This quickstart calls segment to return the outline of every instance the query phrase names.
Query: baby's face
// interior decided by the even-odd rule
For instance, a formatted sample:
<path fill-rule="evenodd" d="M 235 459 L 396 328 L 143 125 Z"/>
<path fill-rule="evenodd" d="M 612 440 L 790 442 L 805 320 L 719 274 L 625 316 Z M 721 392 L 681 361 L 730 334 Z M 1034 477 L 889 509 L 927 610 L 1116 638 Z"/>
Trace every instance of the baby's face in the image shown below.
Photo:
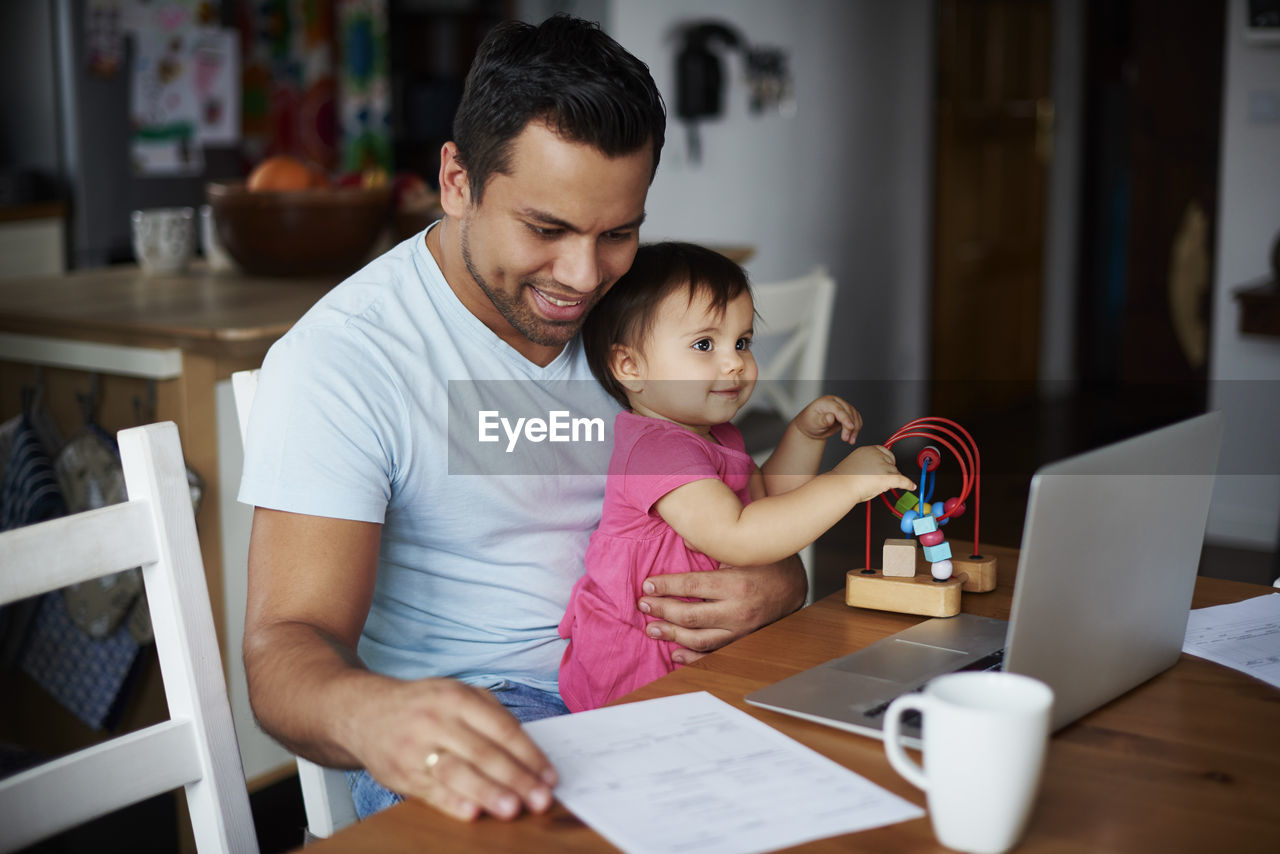
<path fill-rule="evenodd" d="M 632 407 L 638 413 L 670 420 L 704 434 L 714 425 L 729 421 L 750 398 L 759 372 L 751 349 L 754 315 L 753 302 L 746 292 L 729 302 L 722 313 L 715 310 L 706 296 L 697 293 L 690 304 L 686 291 L 681 290 L 667 297 L 661 305 L 649 336 L 638 354 L 642 377 L 641 390 L 630 395 Z"/>

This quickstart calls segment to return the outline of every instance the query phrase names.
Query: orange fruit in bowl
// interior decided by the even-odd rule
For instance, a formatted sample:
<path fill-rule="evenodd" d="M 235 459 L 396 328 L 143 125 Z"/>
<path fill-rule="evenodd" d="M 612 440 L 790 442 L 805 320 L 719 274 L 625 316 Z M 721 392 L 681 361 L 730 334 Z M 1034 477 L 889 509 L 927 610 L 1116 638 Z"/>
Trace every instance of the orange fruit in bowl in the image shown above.
<path fill-rule="evenodd" d="M 329 181 L 322 171 L 298 158 L 288 155 L 275 155 L 265 159 L 251 171 L 246 182 L 246 188 L 251 192 L 266 191 L 290 191 L 329 186 Z"/>

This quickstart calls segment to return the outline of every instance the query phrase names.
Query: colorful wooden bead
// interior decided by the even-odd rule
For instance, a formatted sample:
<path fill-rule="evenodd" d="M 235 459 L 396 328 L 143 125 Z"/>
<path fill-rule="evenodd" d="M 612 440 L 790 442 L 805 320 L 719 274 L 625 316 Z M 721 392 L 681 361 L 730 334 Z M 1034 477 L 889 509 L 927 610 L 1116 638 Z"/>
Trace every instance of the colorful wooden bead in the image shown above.
<path fill-rule="evenodd" d="M 933 531 L 919 535 L 919 541 L 922 546 L 933 546 L 937 545 L 945 540 L 944 534 L 940 531 Z"/>
<path fill-rule="evenodd" d="M 895 511 L 899 514 L 904 514 L 909 510 L 911 510 L 917 506 L 918 500 L 914 493 L 906 492 L 898 499 L 894 506 Z"/>
<path fill-rule="evenodd" d="M 941 451 L 936 447 L 931 445 L 923 448 L 917 456 L 917 464 L 926 471 L 931 472 L 937 469 L 941 461 Z"/>
<path fill-rule="evenodd" d="M 952 575 L 953 571 L 953 565 L 950 559 L 945 559 L 931 563 L 931 574 L 937 580 L 941 581 L 949 579 Z"/>
<path fill-rule="evenodd" d="M 952 556 L 950 545 L 947 541 L 940 544 L 932 546 L 925 546 L 922 551 L 926 560 L 933 563 L 943 560 L 949 560 Z"/>
<path fill-rule="evenodd" d="M 948 518 L 956 518 L 962 515 L 966 509 L 966 505 L 961 504 L 958 497 L 953 497 L 945 501 L 943 505 L 943 511 Z"/>
<path fill-rule="evenodd" d="M 912 534 L 914 529 L 913 526 L 915 521 L 919 515 L 916 510 L 909 510 L 903 513 L 900 525 L 902 532 L 908 535 Z"/>
<path fill-rule="evenodd" d="M 912 519 L 912 529 L 917 536 L 921 534 L 927 533 L 938 530 L 936 518 L 932 516 L 923 516 Z"/>

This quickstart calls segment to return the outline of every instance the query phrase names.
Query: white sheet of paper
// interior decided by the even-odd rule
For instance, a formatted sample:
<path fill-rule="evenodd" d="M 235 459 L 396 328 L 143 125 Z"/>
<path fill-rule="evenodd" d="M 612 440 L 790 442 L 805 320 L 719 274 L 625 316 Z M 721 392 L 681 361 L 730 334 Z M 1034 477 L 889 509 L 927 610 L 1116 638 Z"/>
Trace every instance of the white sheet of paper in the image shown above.
<path fill-rule="evenodd" d="M 1273 593 L 1234 603 L 1191 610 L 1182 651 L 1247 673 L 1276 687 L 1280 687 L 1280 594 Z"/>
<path fill-rule="evenodd" d="M 524 728 L 557 768 L 561 781 L 554 794 L 570 811 L 627 854 L 680 851 L 691 854 L 745 854 L 791 846 L 811 840 L 882 826 L 923 816 L 923 810 L 704 691 L 609 707 L 528 723 Z"/>

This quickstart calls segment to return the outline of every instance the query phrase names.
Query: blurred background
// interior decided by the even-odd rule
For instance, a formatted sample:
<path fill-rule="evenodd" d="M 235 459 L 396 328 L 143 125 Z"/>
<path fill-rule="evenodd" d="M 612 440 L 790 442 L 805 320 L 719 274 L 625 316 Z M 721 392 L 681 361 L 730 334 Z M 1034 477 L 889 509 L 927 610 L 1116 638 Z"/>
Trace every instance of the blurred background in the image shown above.
<path fill-rule="evenodd" d="M 1280 3 L 1275 0 L 897 0 L 560 0 L 190 0 L 5 0 L 0 9 L 0 230 L 0 258 L 56 273 L 131 262 L 128 211 L 143 207 L 203 204 L 207 181 L 242 178 L 267 155 L 306 157 L 334 176 L 374 168 L 435 183 L 438 161 L 475 47 L 494 23 L 510 18 L 536 21 L 560 10 L 591 18 L 649 65 L 671 113 L 666 148 L 649 197 L 645 235 L 751 248 L 747 269 L 755 283 L 791 278 L 824 266 L 838 283 L 825 384 L 862 409 L 865 441 L 878 441 L 922 414 L 953 417 L 971 429 L 983 454 L 983 539 L 1017 545 L 1030 472 L 1046 461 L 1213 408 L 1227 412 L 1228 430 L 1209 526 L 1206 572 L 1264 582 L 1275 578 L 1280 511 L 1280 329 L 1275 269 L 1280 231 Z M 818 543 L 818 593 L 834 591 L 862 555 L 860 512 Z M 55 237 L 37 260 L 11 236 L 33 210 L 56 224 Z M 179 65 L 191 76 L 192 101 L 169 103 Z"/>

